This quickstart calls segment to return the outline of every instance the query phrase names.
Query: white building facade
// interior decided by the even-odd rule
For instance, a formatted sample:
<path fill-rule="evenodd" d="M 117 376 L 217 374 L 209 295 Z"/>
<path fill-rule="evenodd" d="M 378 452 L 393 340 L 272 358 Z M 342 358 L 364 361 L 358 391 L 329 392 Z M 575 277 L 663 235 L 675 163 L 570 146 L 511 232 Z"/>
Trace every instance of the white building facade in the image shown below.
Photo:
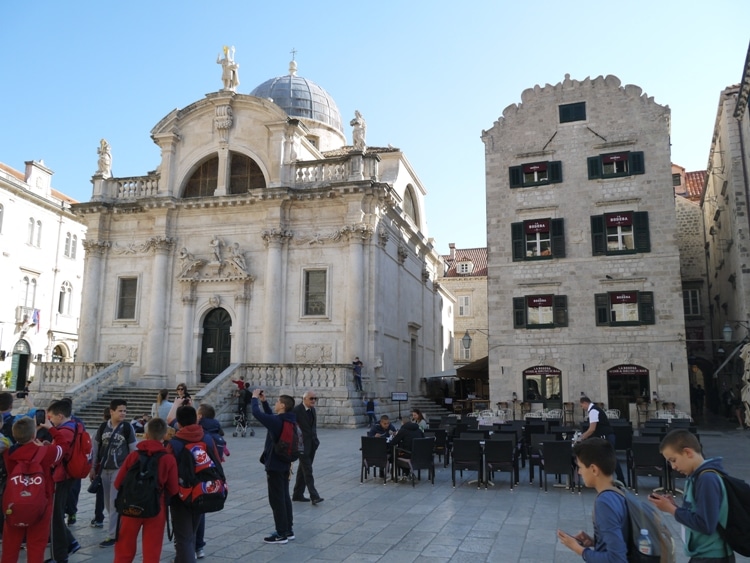
<path fill-rule="evenodd" d="M 5 297 L 0 304 L 0 371 L 7 378 L 3 383 L 12 390 L 21 389 L 36 376 L 36 362 L 72 362 L 78 347 L 78 324 L 83 282 L 85 225 L 70 212 L 73 200 L 51 187 L 52 171 L 41 162 L 29 161 L 22 172 L 0 163 L 0 259 L 3 273 L 0 288 Z"/>
<path fill-rule="evenodd" d="M 483 136 L 486 152 L 488 258 L 489 359 L 491 402 L 510 401 L 513 393 L 536 409 L 561 407 L 564 402 L 576 403 L 583 393 L 628 417 L 633 416 L 635 400 L 657 398 L 675 403 L 678 409 L 689 410 L 688 370 L 669 142 L 669 108 L 655 103 L 635 85 L 622 86 L 615 76 L 577 81 L 566 77 L 562 83 L 525 90 L 520 104 L 512 104 Z"/>
<path fill-rule="evenodd" d="M 364 145 L 364 120 L 353 122 L 356 146 L 347 145 L 337 104 L 321 87 L 297 75 L 294 62 L 288 75 L 265 81 L 249 95 L 236 92 L 233 84 L 163 118 L 150 133 L 162 153 L 157 171 L 138 178 L 112 178 L 105 164 L 94 178 L 93 198 L 75 209 L 90 229 L 86 246 L 86 293 L 100 298 L 86 301 L 82 312 L 80 361 L 131 362 L 130 375 L 142 386 L 207 383 L 221 374 L 246 375 L 249 381 L 292 393 L 312 384 L 339 393 L 353 390 L 351 363 L 357 355 L 364 363 L 365 393 L 386 397 L 392 391 L 419 392 L 420 377 L 449 368 L 450 298 L 435 281 L 443 265 L 427 234 L 424 199 L 426 191 L 402 151 Z"/>

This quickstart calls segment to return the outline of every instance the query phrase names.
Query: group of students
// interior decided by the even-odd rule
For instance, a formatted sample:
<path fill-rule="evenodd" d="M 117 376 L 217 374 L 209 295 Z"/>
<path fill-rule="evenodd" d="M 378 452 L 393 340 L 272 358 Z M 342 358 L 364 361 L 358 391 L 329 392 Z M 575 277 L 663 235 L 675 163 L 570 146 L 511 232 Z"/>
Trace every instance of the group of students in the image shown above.
<path fill-rule="evenodd" d="M 728 498 L 724 483 L 718 472 L 723 473 L 721 458 L 704 458 L 701 445 L 697 437 L 686 429 L 676 429 L 667 434 L 660 444 L 660 451 L 672 468 L 687 477 L 682 505 L 678 506 L 672 496 L 652 493 L 648 498 L 649 502 L 659 510 L 672 515 L 683 527 L 684 550 L 691 563 L 734 563 L 734 553 L 719 531 L 727 526 L 728 514 Z M 617 460 L 614 449 L 607 439 L 594 437 L 576 443 L 573 448 L 579 472 L 586 486 L 597 491 L 593 513 L 594 536 L 581 531 L 574 535 L 558 529 L 557 536 L 561 542 L 588 562 L 629 562 L 636 547 L 629 539 L 631 522 L 625 497 L 618 490 L 614 477 Z"/>
<path fill-rule="evenodd" d="M 142 561 L 155 563 L 160 560 L 168 509 L 171 515 L 177 561 L 191 563 L 203 556 L 202 530 L 205 525 L 205 515 L 184 502 L 178 472 L 179 450 L 191 447 L 197 443 L 204 444 L 211 465 L 220 467 L 225 454 L 221 428 L 210 405 L 202 404 L 197 411 L 190 405 L 178 405 L 175 411 L 175 431 L 164 418 L 152 417 L 145 425 L 144 438 L 136 443 L 135 432 L 126 420 L 127 402 L 123 399 L 114 399 L 109 406 L 109 419 L 101 424 L 92 441 L 92 455 L 91 480 L 101 479 L 101 489 L 109 519 L 108 536 L 99 546 L 106 547 L 114 546 L 114 562 L 132 562 L 136 557 L 138 533 L 143 530 Z M 0 436 L 5 482 L 19 463 L 27 467 L 40 460 L 44 471 L 38 478 L 44 485 L 47 502 L 42 517 L 22 527 L 7 521 L 3 523 L 2 563 L 16 562 L 25 539 L 28 563 L 42 563 L 48 540 L 51 546 L 51 557 L 46 562 L 63 563 L 81 547 L 65 523 L 66 505 L 74 479 L 69 473 L 68 464 L 73 454 L 73 442 L 77 433 L 86 432 L 81 422 L 71 418 L 72 404 L 69 399 L 54 400 L 46 410 L 34 409 L 16 416 L 11 415 L 13 394 L 0 392 L 0 407 L 3 417 L 3 427 Z M 118 514 L 116 499 L 133 465 L 149 462 L 152 457 L 155 463 L 156 483 L 160 497 L 158 513 L 144 518 Z M 4 508 L 13 488 L 6 483 L 3 501 Z M 101 519 L 92 521 L 92 527 L 101 527 Z M 42 421 L 36 413 L 46 413 Z"/>

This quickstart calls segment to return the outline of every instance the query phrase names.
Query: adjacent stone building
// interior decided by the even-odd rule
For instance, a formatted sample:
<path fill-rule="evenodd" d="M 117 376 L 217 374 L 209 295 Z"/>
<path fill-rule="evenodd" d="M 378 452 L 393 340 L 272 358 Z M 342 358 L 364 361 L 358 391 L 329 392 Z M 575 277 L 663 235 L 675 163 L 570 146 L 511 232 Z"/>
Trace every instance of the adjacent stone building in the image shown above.
<path fill-rule="evenodd" d="M 489 359 L 491 402 L 510 401 L 513 392 L 536 408 L 559 408 L 563 402 L 575 402 L 584 393 L 629 417 L 638 396 L 675 402 L 678 409 L 689 410 L 688 376 L 679 256 L 670 160 L 670 111 L 633 85 L 623 86 L 615 75 L 579 81 L 566 76 L 564 82 L 524 90 L 520 103 L 508 106 L 492 128 L 482 133 L 486 154 L 488 253 Z"/>
<path fill-rule="evenodd" d="M 264 82 L 248 94 L 238 92 L 231 74 L 223 89 L 165 116 L 150 133 L 162 154 L 158 169 L 140 177 L 111 177 L 105 161 L 95 177 L 92 200 L 74 208 L 90 228 L 86 249 L 86 300 L 82 314 L 80 359 L 85 362 L 129 361 L 131 377 L 143 386 L 194 384 L 244 375 L 251 384 L 299 395 L 308 386 L 319 387 L 324 422 L 351 423 L 353 418 L 324 418 L 333 411 L 331 396 L 345 402 L 353 389 L 351 363 L 357 355 L 364 363 L 365 392 L 387 398 L 392 390 L 419 393 L 422 376 L 452 367 L 449 352 L 452 302 L 436 281 L 444 265 L 427 234 L 424 186 L 399 148 L 366 146 L 364 118 L 357 112 L 351 123 L 356 146 L 347 143 L 338 107 L 329 94 L 318 85 L 298 75 L 293 61 L 287 74 Z M 345 403 L 346 415 L 359 400 Z"/>
<path fill-rule="evenodd" d="M 77 333 L 83 281 L 85 226 L 70 212 L 74 200 L 51 187 L 53 172 L 42 161 L 27 161 L 24 172 L 0 163 L 0 233 L 1 265 L 0 290 L 4 296 L 0 308 L 0 372 L 4 375 L 10 372 L 8 383 L 10 390 L 22 389 L 36 374 L 37 362 L 71 362 L 76 354 L 78 343 Z"/>

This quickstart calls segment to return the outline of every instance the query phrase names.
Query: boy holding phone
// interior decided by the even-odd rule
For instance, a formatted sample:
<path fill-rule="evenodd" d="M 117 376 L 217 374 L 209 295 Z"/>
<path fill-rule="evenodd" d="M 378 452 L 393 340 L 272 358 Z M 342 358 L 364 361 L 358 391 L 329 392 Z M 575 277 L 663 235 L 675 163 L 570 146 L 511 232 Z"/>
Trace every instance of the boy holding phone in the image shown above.
<path fill-rule="evenodd" d="M 701 445 L 696 436 L 687 430 L 677 429 L 667 434 L 660 444 L 661 453 L 673 469 L 687 476 L 682 506 L 678 507 L 671 496 L 651 494 L 648 500 L 662 511 L 672 514 L 677 522 L 684 526 L 684 549 L 691 561 L 710 561 L 714 563 L 733 563 L 735 559 L 732 549 L 723 541 L 718 532 L 718 526 L 726 527 L 728 515 L 728 504 L 726 491 L 722 479 L 715 471 L 723 471 L 722 457 L 704 459 Z"/>
<path fill-rule="evenodd" d="M 588 562 L 627 563 L 627 540 L 629 529 L 629 519 L 625 497 L 616 491 L 613 476 L 617 462 L 614 450 L 607 440 L 600 438 L 591 438 L 577 443 L 573 448 L 579 472 L 586 486 L 597 490 L 593 513 L 594 534 L 593 538 L 582 530 L 574 536 L 561 530 L 557 530 L 557 536 L 563 544 Z"/>

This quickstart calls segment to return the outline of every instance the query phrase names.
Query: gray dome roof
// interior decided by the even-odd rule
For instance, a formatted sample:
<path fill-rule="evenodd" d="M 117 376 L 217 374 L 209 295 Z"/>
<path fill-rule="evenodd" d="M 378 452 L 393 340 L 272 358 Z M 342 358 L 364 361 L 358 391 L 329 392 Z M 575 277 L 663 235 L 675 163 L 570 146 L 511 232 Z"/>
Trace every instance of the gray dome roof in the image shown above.
<path fill-rule="evenodd" d="M 341 116 L 334 100 L 324 89 L 313 82 L 304 78 L 296 76 L 296 65 L 293 61 L 290 67 L 290 74 L 285 76 L 270 79 L 253 89 L 250 95 L 262 98 L 269 98 L 290 116 L 311 119 L 324 123 L 343 133 Z"/>

